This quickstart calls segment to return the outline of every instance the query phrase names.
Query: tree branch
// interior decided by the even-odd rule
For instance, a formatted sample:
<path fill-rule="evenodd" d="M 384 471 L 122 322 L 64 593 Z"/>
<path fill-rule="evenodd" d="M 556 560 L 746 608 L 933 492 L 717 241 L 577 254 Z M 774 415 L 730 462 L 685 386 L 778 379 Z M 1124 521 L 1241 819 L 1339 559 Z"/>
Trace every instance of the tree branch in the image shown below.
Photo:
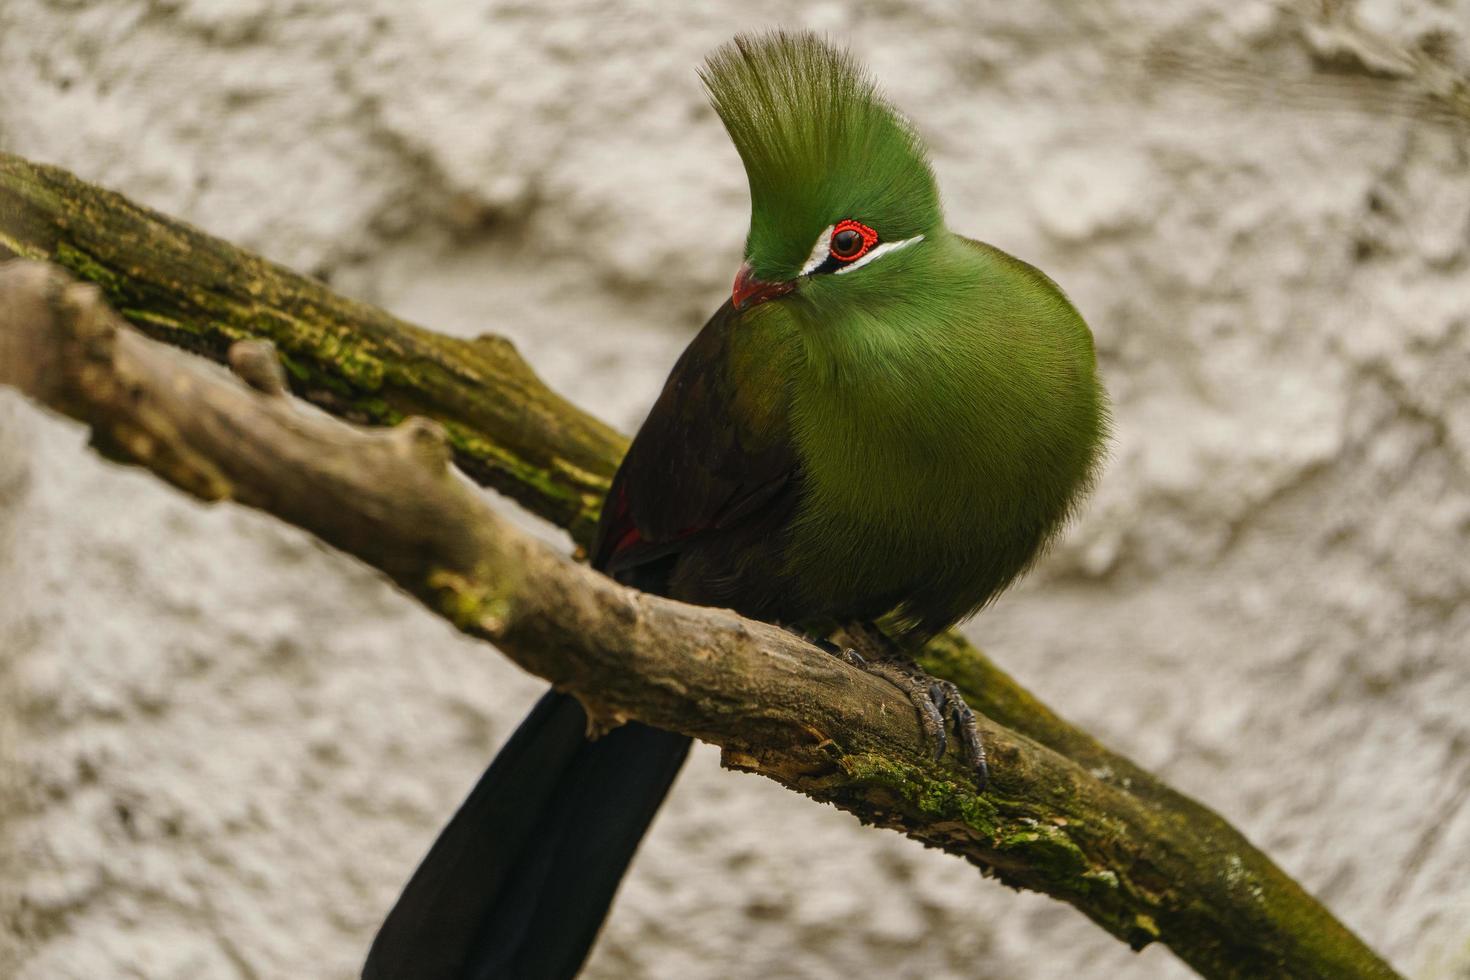
<path fill-rule="evenodd" d="M 332 413 L 365 424 L 395 424 L 411 414 L 430 418 L 445 427 L 456 461 L 467 474 L 568 530 L 580 545 L 589 545 L 602 498 L 627 444 L 621 436 L 550 391 L 504 339 L 489 334 L 472 341 L 444 337 L 333 293 L 321 284 L 56 169 L 0 152 L 0 259 L 11 255 L 51 261 L 100 286 L 111 304 L 146 335 L 223 362 L 232 342 L 251 337 L 271 340 L 286 366 L 292 391 Z M 922 660 L 927 669 L 958 684 L 976 709 L 1096 771 L 1113 785 L 1170 808 L 1187 810 L 1191 819 L 1228 827 L 1215 814 L 1166 788 L 1146 772 L 1055 715 L 956 633 L 933 643 Z"/>
<path fill-rule="evenodd" d="M 234 341 L 254 337 L 272 340 L 285 364 L 292 390 L 336 415 L 365 424 L 392 425 L 413 414 L 435 419 L 445 427 L 458 464 L 475 479 L 513 498 L 535 513 L 568 529 L 579 542 L 589 542 L 602 500 L 627 440 L 548 389 L 505 339 L 491 334 L 470 340 L 444 336 L 404 322 L 379 309 L 341 297 L 316 280 L 298 275 L 55 169 L 0 152 L 0 254 L 49 260 L 103 287 L 111 304 L 148 335 L 221 362 Z"/>
<path fill-rule="evenodd" d="M 297 414 L 281 395 L 249 392 L 128 331 L 108 328 L 93 299 L 12 266 L 0 304 L 0 378 L 93 425 L 100 445 L 209 500 L 228 496 L 267 510 L 374 564 L 468 632 L 492 639 L 524 667 L 578 692 L 600 714 L 633 716 L 723 745 L 726 760 L 970 859 L 1015 886 L 1035 888 L 1070 902 L 1135 948 L 1159 938 L 1207 976 L 1393 976 L 1388 966 L 1217 815 L 1171 790 L 1056 716 L 955 635 L 932 644 L 925 665 L 956 681 L 983 714 L 996 777 L 991 791 L 978 796 L 963 770 L 926 761 L 909 704 L 886 687 L 768 626 L 631 593 L 511 532 L 441 465 L 449 454 L 433 426 L 414 421 L 383 435 Z M 465 347 L 331 295 L 325 288 L 51 169 L 0 156 L 0 240 L 14 252 L 58 259 L 106 286 L 139 325 L 198 350 L 220 355 L 232 337 L 266 333 L 297 353 L 285 356 L 299 391 L 331 410 L 384 423 L 422 406 L 441 422 L 457 459 L 485 482 L 514 485 L 513 497 L 585 534 L 622 442 L 546 390 L 506 344 L 481 340 Z M 258 351 L 244 347 L 241 370 L 269 389 Z M 468 380 L 453 359 L 496 350 Z M 365 346 L 375 353 L 377 372 L 353 372 L 348 366 Z M 541 409 L 523 414 L 512 409 L 520 392 Z M 426 375 L 411 369 L 426 356 L 438 366 Z M 359 411 L 376 397 L 385 410 Z"/>

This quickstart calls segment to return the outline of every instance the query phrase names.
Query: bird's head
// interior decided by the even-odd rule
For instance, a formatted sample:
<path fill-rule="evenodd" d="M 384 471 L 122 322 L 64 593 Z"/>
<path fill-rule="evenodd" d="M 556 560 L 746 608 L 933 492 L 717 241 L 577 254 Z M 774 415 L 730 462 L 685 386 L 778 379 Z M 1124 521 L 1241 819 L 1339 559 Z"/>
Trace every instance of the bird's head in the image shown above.
<path fill-rule="evenodd" d="M 752 213 L 743 262 L 731 292 L 735 308 L 744 309 L 791 294 L 840 295 L 863 276 L 873 288 L 889 255 L 919 244 L 943 227 L 937 186 L 921 142 L 907 121 L 890 106 L 852 56 L 812 34 L 778 32 L 757 36 L 742 35 L 713 52 L 699 74 L 744 164 L 750 188 Z M 891 264 L 890 275 L 904 263 Z"/>

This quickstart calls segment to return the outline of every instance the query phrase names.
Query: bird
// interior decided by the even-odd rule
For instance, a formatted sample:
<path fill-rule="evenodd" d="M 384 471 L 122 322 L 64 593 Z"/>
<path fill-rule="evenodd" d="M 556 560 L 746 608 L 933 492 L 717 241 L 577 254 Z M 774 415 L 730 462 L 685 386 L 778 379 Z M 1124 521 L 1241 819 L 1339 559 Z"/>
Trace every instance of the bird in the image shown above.
<path fill-rule="evenodd" d="M 987 767 L 972 713 L 952 686 L 925 675 L 912 661 L 918 646 L 984 607 L 1031 565 L 1074 513 L 1095 480 L 1110 421 L 1089 327 L 1059 286 L 1037 267 L 946 227 L 934 170 L 918 132 L 848 50 L 810 32 L 776 31 L 738 36 L 709 55 L 698 74 L 743 164 L 750 191 L 750 225 L 731 294 L 684 350 L 611 481 L 589 556 L 592 567 L 636 589 L 785 626 L 905 689 L 939 755 L 947 741 L 983 781 Z M 631 859 L 688 753 L 690 738 L 631 721 L 591 739 L 588 716 L 574 695 L 548 690 L 504 746 L 413 875 L 372 942 L 364 978 L 560 980 L 580 971 Z"/>

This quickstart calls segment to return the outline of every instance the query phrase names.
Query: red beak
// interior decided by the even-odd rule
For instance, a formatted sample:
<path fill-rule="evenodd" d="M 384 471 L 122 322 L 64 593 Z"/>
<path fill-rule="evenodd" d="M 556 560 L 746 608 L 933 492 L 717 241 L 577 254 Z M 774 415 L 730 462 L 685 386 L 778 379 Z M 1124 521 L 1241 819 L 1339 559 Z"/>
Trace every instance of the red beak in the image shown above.
<path fill-rule="evenodd" d="M 732 291 L 732 302 L 735 310 L 744 310 L 792 291 L 795 287 L 794 281 L 772 283 L 758 279 L 753 273 L 748 263 L 742 263 L 735 279 Z"/>

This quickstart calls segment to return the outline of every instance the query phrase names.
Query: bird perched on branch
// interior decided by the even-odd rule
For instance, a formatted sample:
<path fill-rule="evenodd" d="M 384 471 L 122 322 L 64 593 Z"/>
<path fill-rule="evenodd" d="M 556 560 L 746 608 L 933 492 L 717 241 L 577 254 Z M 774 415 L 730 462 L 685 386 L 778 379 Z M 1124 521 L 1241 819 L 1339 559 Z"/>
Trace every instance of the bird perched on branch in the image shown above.
<path fill-rule="evenodd" d="M 985 763 L 973 716 L 952 686 L 925 676 L 908 657 L 918 645 L 981 608 L 1024 571 L 1071 513 L 1092 479 L 1107 425 L 1089 329 L 1055 283 L 1035 267 L 945 227 L 935 179 L 919 137 L 848 54 L 809 34 L 738 36 L 708 59 L 701 76 L 745 167 L 751 194 L 751 223 L 733 292 L 683 353 L 613 480 L 591 555 L 593 566 L 639 589 L 783 624 L 818 639 L 842 636 L 834 652 L 895 682 L 910 695 L 938 754 L 949 744 L 983 776 Z M 565 978 L 580 969 L 634 851 L 688 752 L 687 737 L 631 723 L 589 740 L 586 715 L 573 696 L 547 693 L 498 755 L 408 884 L 374 942 L 363 975 L 372 978 Z"/>

